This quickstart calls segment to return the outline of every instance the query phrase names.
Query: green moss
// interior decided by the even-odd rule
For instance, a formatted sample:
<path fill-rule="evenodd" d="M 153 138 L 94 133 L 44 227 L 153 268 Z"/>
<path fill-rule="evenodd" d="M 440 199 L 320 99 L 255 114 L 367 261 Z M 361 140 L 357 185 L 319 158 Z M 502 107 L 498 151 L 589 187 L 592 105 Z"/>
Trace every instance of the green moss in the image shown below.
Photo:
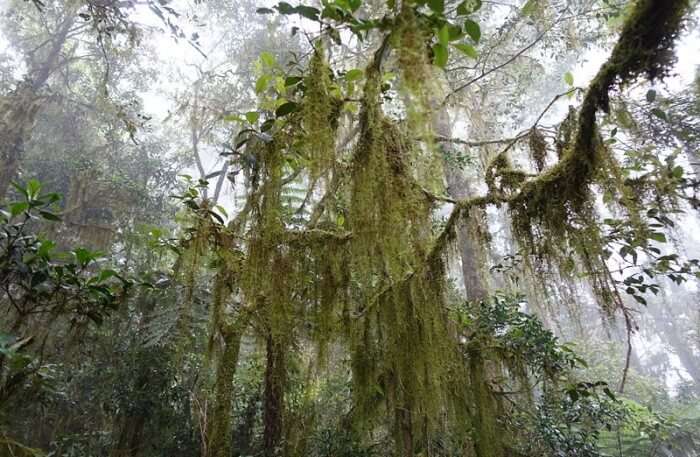
<path fill-rule="evenodd" d="M 540 172 L 544 169 L 547 156 L 547 144 L 545 139 L 541 132 L 534 126 L 528 137 L 529 141 L 530 156 L 534 164 L 537 171 Z"/>
<path fill-rule="evenodd" d="M 313 177 L 317 177 L 333 167 L 335 160 L 335 140 L 341 103 L 332 93 L 332 72 L 326 60 L 323 45 L 317 45 L 310 61 L 308 75 L 305 79 L 305 91 L 302 106 L 302 125 L 305 132 L 304 144 L 310 163 L 310 172 Z"/>
<path fill-rule="evenodd" d="M 627 21 L 611 56 L 598 73 L 590 85 L 577 116 L 575 131 L 572 127 L 574 116 L 571 112 L 560 128 L 558 146 L 560 162 L 536 178 L 523 184 L 521 190 L 509 203 L 515 236 L 532 253 L 541 258 L 557 259 L 568 258 L 571 247 L 579 257 L 586 258 L 586 271 L 593 277 L 594 287 L 604 303 L 610 303 L 613 299 L 609 279 L 601 277 L 601 271 L 608 271 L 601 256 L 603 245 L 592 200 L 591 184 L 602 180 L 606 186 L 615 185 L 625 201 L 631 203 L 631 196 L 614 176 L 618 171 L 615 159 L 602 142 L 596 123 L 597 110 L 609 111 L 609 92 L 613 87 L 627 82 L 643 74 L 652 79 L 662 76 L 672 54 L 671 47 L 680 27 L 682 17 L 688 5 L 684 0 L 665 2 L 640 0 Z"/>
<path fill-rule="evenodd" d="M 405 88 L 414 94 L 421 93 L 426 84 L 431 78 L 430 61 L 428 57 L 427 35 L 417 18 L 412 6 L 407 3 L 402 6 L 401 11 L 397 18 L 392 40 L 392 45 L 397 51 L 398 63 Z"/>
<path fill-rule="evenodd" d="M 300 230 L 287 227 L 282 199 L 285 156 L 301 142 L 307 149 L 311 179 L 337 172 L 335 151 L 337 103 L 332 94 L 332 75 L 321 48 L 314 50 L 299 119 L 274 130 L 272 141 L 250 146 L 257 168 L 244 222 L 237 226 L 244 256 L 232 239 L 203 226 L 180 261 L 192 272 L 201 262 L 204 244 L 215 243 L 221 247 L 212 310 L 213 331 L 225 328 L 222 309 L 232 290 L 240 286 L 241 297 L 254 314 L 256 327 L 268 346 L 268 368 L 266 374 L 266 439 L 279 443 L 284 416 L 285 363 L 301 333 L 318 343 L 321 358 L 327 345 L 342 333 L 346 337 L 353 375 L 354 417 L 359 429 L 371 429 L 385 419 L 390 425 L 397 452 L 404 455 L 417 453 L 448 417 L 464 430 L 466 417 L 472 426 L 475 451 L 479 457 L 502 455 L 503 449 L 497 418 L 501 407 L 490 390 L 491 366 L 527 381 L 522 365 L 487 352 L 485 344 L 472 343 L 465 363 L 457 347 L 457 338 L 447 318 L 445 251 L 455 237 L 456 224 L 477 206 L 508 201 L 516 237 L 536 258 L 556 260 L 564 273 L 574 252 L 591 275 L 597 294 L 614 304 L 613 287 L 602 256 L 603 244 L 591 195 L 592 184 L 606 185 L 633 206 L 633 195 L 624 186 L 615 160 L 602 143 L 596 127 L 596 111 L 608 109 L 608 90 L 641 74 L 660 77 L 687 2 L 641 0 L 633 12 L 612 55 L 591 84 L 578 115 L 571 113 L 560 129 L 557 145 L 561 160 L 545 171 L 546 144 L 537 129 L 531 133 L 530 144 L 536 168 L 543 173 L 534 179 L 513 167 L 505 153 L 498 156 L 487 170 L 488 196 L 458 203 L 444 230 L 436 239 L 432 232 L 432 197 L 416 183 L 419 149 L 410 139 L 416 135 L 409 118 L 408 131 L 384 115 L 381 105 L 381 63 L 388 45 L 382 44 L 368 68 L 359 118 L 359 137 L 350 159 L 350 179 L 337 181 L 338 208 L 325 208 L 312 227 Z M 425 37 L 412 9 L 406 6 L 400 14 L 392 35 L 407 92 L 420 95 L 429 63 Z M 229 378 L 232 357 L 223 357 L 219 379 Z M 225 407 L 231 394 L 226 382 L 215 394 Z M 224 413 L 217 414 L 216 437 L 227 427 Z M 422 110 L 421 98 L 409 98 L 410 109 Z M 342 213 L 342 224 L 332 219 Z M 192 274 L 185 281 L 194 286 Z"/>
<path fill-rule="evenodd" d="M 216 374 L 214 402 L 209 435 L 209 453 L 214 457 L 229 457 L 231 453 L 231 415 L 233 404 L 233 380 L 238 362 L 241 338 L 241 330 L 237 328 L 229 328 L 224 333 L 224 350 L 219 363 Z"/>
<path fill-rule="evenodd" d="M 472 439 L 476 457 L 498 457 L 503 455 L 502 433 L 497 426 L 498 411 L 491 391 L 485 363 L 482 344 L 476 339 L 470 342 L 469 355 L 469 383 L 471 391 L 471 398 L 473 403 L 472 414 Z"/>

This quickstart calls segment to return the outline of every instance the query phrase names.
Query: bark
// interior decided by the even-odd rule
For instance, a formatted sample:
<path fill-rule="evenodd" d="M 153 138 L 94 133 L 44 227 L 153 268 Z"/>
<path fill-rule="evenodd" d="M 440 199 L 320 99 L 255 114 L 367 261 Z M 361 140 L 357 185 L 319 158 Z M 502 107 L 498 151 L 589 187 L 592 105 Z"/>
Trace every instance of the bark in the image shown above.
<path fill-rule="evenodd" d="M 496 416 L 497 415 L 495 402 L 487 380 L 487 372 L 481 349 L 477 343 L 470 350 L 469 365 L 470 385 L 474 407 L 472 418 L 472 433 L 476 457 L 496 457 L 503 456 L 504 452 L 500 445 Z"/>
<path fill-rule="evenodd" d="M 136 415 L 124 417 L 123 422 L 120 427 L 119 438 L 116 445 L 111 454 L 112 457 L 134 457 L 139 455 L 143 445 L 142 441 L 143 433 L 147 417 L 143 414 L 136 414 Z"/>
<path fill-rule="evenodd" d="M 397 425 L 399 428 L 399 436 L 401 436 L 401 442 L 397 446 L 396 451 L 397 457 L 412 457 L 415 455 L 414 448 L 414 442 L 411 410 L 407 407 L 405 408 L 396 408 L 395 413 L 395 418 Z"/>
<path fill-rule="evenodd" d="M 209 448 L 211 457 L 231 457 L 231 413 L 233 405 L 233 380 L 238 362 L 241 340 L 241 331 L 235 327 L 226 331 L 224 335 L 225 348 L 217 370 L 215 388 L 215 401 L 212 422 L 212 428 Z"/>
<path fill-rule="evenodd" d="M 266 350 L 267 363 L 264 378 L 263 413 L 263 423 L 264 427 L 263 438 L 263 457 L 271 457 L 283 455 L 283 450 L 284 402 L 284 393 L 286 382 L 285 349 L 279 337 L 271 333 L 267 335 Z"/>

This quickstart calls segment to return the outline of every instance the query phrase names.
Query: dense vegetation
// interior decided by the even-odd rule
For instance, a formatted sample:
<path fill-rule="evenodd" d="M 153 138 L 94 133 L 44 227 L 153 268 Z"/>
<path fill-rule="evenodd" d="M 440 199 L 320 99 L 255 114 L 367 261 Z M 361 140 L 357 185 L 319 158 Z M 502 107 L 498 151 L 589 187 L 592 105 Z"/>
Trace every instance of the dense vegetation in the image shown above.
<path fill-rule="evenodd" d="M 697 61 L 699 8 L 692 0 L 426 0 L 218 1 L 7 0 L 3 3 L 0 73 L 0 456 L 388 456 L 696 456 L 700 454 L 700 331 L 698 238 L 700 113 L 700 71 L 682 72 Z"/>

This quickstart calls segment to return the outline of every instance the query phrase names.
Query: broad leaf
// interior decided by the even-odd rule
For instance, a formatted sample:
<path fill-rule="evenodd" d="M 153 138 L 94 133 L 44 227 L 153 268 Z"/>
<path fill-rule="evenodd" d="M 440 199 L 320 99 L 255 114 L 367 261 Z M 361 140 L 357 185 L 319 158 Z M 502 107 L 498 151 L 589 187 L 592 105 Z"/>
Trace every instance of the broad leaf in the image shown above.
<path fill-rule="evenodd" d="M 475 48 L 471 45 L 462 43 L 457 43 L 459 44 L 453 44 L 453 46 L 459 50 L 464 54 L 469 57 L 473 59 L 477 59 L 478 57 L 478 53 Z"/>
<path fill-rule="evenodd" d="M 440 68 L 444 68 L 447 64 L 449 53 L 447 48 L 445 45 L 438 43 L 433 47 L 434 57 L 434 64 Z"/>

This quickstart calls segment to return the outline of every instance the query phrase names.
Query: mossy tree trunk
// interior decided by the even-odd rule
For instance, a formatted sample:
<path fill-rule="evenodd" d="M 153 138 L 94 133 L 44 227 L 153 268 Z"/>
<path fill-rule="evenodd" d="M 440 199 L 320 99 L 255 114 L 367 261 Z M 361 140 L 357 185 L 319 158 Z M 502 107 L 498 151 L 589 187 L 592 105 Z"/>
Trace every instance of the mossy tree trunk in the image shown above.
<path fill-rule="evenodd" d="M 505 455 L 502 447 L 497 424 L 497 409 L 488 381 L 488 374 L 482 353 L 483 349 L 478 341 L 473 341 L 469 353 L 469 371 L 471 395 L 473 403 L 472 424 L 472 435 L 476 457 L 500 457 Z"/>
<path fill-rule="evenodd" d="M 39 64 L 33 63 L 29 77 L 30 81 L 24 83 L 17 89 L 16 93 L 7 97 L 0 105 L 0 137 L 2 141 L 0 145 L 0 200 L 4 199 L 12 181 L 17 179 L 24 146 L 29 138 L 40 107 L 39 92 L 45 85 L 49 77 L 58 66 L 62 49 L 75 19 L 74 11 L 66 11 L 66 17 L 51 41 L 51 47 L 45 59 Z"/>
<path fill-rule="evenodd" d="M 263 414 L 263 456 L 268 457 L 283 455 L 284 417 L 285 408 L 284 401 L 284 394 L 286 382 L 286 372 L 285 361 L 286 357 L 284 345 L 279 336 L 270 332 L 267 337 L 266 344 L 266 367 L 264 375 Z"/>
<path fill-rule="evenodd" d="M 231 457 L 231 440 L 232 436 L 231 413 L 233 406 L 233 382 L 238 362 L 241 342 L 241 332 L 239 328 L 230 325 L 222 332 L 224 337 L 224 350 L 217 369 L 215 385 L 215 399 L 211 431 L 209 437 L 209 448 L 211 457 Z"/>

